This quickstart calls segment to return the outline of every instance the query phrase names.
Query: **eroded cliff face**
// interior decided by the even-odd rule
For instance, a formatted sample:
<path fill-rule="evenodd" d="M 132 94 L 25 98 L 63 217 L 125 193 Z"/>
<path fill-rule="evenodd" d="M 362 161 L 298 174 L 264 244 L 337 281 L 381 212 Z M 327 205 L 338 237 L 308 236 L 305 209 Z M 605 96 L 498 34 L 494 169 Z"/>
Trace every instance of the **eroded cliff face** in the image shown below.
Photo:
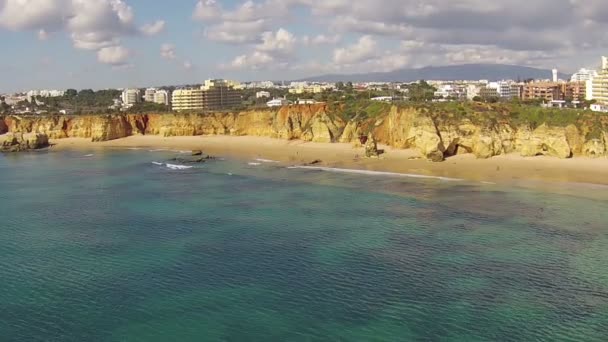
<path fill-rule="evenodd" d="M 397 148 L 416 148 L 423 157 L 433 161 L 441 161 L 450 156 L 467 153 L 471 153 L 481 159 L 518 151 L 523 156 L 544 155 L 565 158 L 576 156 L 603 157 L 608 155 L 608 131 L 605 126 L 579 127 L 572 125 L 556 127 L 543 124 L 533 129 L 528 125 L 516 125 L 504 120 L 488 120 L 476 123 L 467 118 L 447 119 L 440 115 L 432 115 L 423 109 L 391 107 L 389 111 L 372 118 L 344 120 L 336 108 L 329 108 L 324 105 L 286 106 L 277 110 L 253 110 L 236 113 L 194 114 L 175 113 L 171 114 L 65 116 L 41 116 L 29 117 L 11 116 L 0 118 L 0 133 L 35 133 L 46 134 L 51 140 L 72 137 L 88 138 L 94 141 L 106 141 L 134 135 L 186 136 L 209 135 L 247 135 L 328 143 L 337 142 L 358 144 L 359 136 L 372 133 L 378 142 Z"/>

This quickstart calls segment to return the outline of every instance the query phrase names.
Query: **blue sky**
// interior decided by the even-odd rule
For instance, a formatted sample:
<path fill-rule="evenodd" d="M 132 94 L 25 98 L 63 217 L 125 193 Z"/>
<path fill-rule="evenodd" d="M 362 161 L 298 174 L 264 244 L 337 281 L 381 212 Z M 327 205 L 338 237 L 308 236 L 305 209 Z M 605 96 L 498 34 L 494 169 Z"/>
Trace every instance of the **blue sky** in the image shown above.
<path fill-rule="evenodd" d="M 502 3 L 493 3 L 483 0 L 273 0 L 187 0 L 165 1 L 135 0 L 0 0 L 0 37 L 3 47 L 0 57 L 0 92 L 48 88 L 101 88 L 196 83 L 211 77 L 235 78 L 240 80 L 289 79 L 318 74 L 387 71 L 400 68 L 469 63 L 499 63 L 527 65 L 572 72 L 581 67 L 596 67 L 602 54 L 608 54 L 608 39 L 604 34 L 608 25 L 608 8 L 602 0 L 514 0 Z"/>

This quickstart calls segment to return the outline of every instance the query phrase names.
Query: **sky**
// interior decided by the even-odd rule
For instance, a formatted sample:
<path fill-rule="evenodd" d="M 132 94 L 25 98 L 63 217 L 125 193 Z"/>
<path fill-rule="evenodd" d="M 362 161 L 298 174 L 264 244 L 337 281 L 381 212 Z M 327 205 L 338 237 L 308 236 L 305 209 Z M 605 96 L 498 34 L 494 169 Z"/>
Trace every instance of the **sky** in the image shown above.
<path fill-rule="evenodd" d="M 608 7 L 604 0 L 515 0 L 499 2 L 483 0 L 177 0 L 170 1 L 134 0 L 0 0 L 0 92 L 40 89 L 139 87 L 199 83 L 208 78 L 227 78 L 241 80 L 286 80 L 329 73 L 361 73 L 420 67 L 472 63 L 498 63 L 524 65 L 573 72 L 582 67 L 597 67 L 603 54 L 608 54 Z"/>

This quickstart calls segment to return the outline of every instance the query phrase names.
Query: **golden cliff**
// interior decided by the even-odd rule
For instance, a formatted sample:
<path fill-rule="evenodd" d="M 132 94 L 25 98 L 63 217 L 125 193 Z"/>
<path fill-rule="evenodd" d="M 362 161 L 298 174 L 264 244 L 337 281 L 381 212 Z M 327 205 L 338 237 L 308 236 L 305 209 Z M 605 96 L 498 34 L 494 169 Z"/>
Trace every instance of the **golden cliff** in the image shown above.
<path fill-rule="evenodd" d="M 34 133 L 44 134 L 51 139 L 59 139 L 71 137 L 89 138 L 93 141 L 106 141 L 134 135 L 186 136 L 209 135 L 241 135 L 262 136 L 283 139 L 299 139 L 303 141 L 357 143 L 359 136 L 372 133 L 378 142 L 397 148 L 416 148 L 424 157 L 437 162 L 456 154 L 471 153 L 481 159 L 503 154 L 517 152 L 524 156 L 548 155 L 563 158 L 578 156 L 600 157 L 608 155 L 608 116 L 589 123 L 583 121 L 564 125 L 516 123 L 505 116 L 494 116 L 490 119 L 483 115 L 457 115 L 453 113 L 436 113 L 423 108 L 387 106 L 387 110 L 371 118 L 345 119 L 339 109 L 321 105 L 286 106 L 276 110 L 252 110 L 235 113 L 195 114 L 161 114 L 121 115 L 0 117 L 0 134 L 9 133 L 17 134 Z"/>

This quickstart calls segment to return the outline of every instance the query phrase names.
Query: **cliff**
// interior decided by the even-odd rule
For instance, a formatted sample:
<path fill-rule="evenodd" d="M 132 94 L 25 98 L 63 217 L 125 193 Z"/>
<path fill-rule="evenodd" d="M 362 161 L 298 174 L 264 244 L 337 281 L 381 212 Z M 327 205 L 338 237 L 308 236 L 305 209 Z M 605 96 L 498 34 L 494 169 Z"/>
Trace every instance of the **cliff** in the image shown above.
<path fill-rule="evenodd" d="M 508 153 L 517 152 L 524 156 L 548 155 L 563 158 L 578 156 L 600 157 L 608 155 L 608 116 L 576 116 L 558 123 L 552 116 L 540 121 L 536 118 L 526 118 L 510 109 L 481 104 L 474 108 L 462 107 L 387 106 L 371 115 L 358 114 L 348 119 L 342 107 L 319 105 L 286 106 L 275 110 L 253 110 L 234 113 L 194 114 L 154 114 L 128 115 L 0 117 L 0 134 L 9 132 L 14 134 L 37 133 L 46 135 L 51 139 L 74 137 L 88 138 L 94 141 L 106 141 L 139 134 L 169 136 L 221 135 L 247 135 L 318 142 L 332 142 L 357 143 L 359 136 L 372 133 L 378 142 L 397 148 L 416 148 L 424 158 L 434 161 L 441 161 L 450 156 L 470 152 L 480 159 Z"/>

